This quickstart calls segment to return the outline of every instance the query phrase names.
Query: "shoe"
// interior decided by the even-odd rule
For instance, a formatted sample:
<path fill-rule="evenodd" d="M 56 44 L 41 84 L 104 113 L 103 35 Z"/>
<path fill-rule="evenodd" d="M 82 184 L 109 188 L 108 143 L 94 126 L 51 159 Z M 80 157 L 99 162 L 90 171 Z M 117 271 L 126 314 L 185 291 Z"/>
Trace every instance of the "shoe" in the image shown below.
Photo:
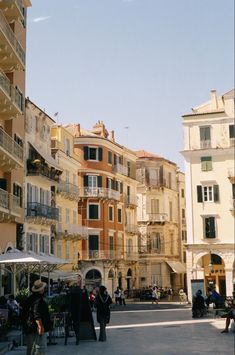
<path fill-rule="evenodd" d="M 229 331 L 225 329 L 226 330 L 221 331 L 221 333 L 228 333 Z"/>

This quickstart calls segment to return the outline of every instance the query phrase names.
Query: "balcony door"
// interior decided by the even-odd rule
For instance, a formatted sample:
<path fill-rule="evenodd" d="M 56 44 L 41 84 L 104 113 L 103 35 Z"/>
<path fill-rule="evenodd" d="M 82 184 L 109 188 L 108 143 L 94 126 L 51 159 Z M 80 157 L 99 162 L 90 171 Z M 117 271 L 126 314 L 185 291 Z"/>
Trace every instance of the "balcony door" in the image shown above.
<path fill-rule="evenodd" d="M 93 258 L 95 259 L 99 257 L 99 236 L 97 235 L 89 235 L 88 244 L 89 254 L 89 258 Z"/>

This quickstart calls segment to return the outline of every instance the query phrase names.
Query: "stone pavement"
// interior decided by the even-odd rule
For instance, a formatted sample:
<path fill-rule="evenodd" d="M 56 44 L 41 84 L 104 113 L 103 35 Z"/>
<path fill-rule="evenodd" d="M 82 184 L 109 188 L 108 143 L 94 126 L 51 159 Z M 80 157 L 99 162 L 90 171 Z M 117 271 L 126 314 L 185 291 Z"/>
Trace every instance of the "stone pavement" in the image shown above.
<path fill-rule="evenodd" d="M 209 318 L 191 319 L 191 309 L 184 306 L 177 307 L 173 305 L 168 309 L 160 305 L 156 306 L 149 305 L 144 307 L 144 310 L 129 307 L 116 310 L 112 312 L 111 324 L 107 328 L 107 342 L 81 341 L 79 346 L 76 346 L 74 337 L 69 338 L 67 347 L 63 345 L 63 339 L 57 339 L 58 345 L 53 345 L 48 347 L 48 355 L 61 355 L 67 352 L 80 355 L 87 355 L 92 353 L 96 355 L 174 355 L 234 355 L 234 333 L 220 334 L 226 320 L 219 318 Z M 7 355 L 21 355 L 25 354 L 25 348 L 24 347 L 14 351 L 8 352 Z"/>

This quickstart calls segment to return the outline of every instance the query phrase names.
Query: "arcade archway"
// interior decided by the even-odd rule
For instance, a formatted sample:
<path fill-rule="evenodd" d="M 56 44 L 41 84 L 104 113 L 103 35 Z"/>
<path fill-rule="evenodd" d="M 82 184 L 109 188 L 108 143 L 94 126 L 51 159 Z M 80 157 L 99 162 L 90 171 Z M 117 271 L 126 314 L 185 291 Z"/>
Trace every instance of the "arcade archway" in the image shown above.
<path fill-rule="evenodd" d="M 86 287 L 89 291 L 93 289 L 95 287 L 99 287 L 101 285 L 102 277 L 100 272 L 96 269 L 90 269 L 86 274 L 85 279 L 85 283 Z"/>

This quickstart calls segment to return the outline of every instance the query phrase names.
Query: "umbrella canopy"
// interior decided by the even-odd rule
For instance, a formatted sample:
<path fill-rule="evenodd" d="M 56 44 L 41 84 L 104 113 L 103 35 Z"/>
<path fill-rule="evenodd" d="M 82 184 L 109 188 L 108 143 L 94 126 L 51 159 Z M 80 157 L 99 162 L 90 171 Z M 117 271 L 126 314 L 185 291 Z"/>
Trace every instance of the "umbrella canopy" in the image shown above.
<path fill-rule="evenodd" d="M 16 274 L 21 273 L 19 272 L 25 271 L 29 274 L 31 272 L 38 272 L 40 276 L 42 272 L 47 272 L 49 273 L 63 265 L 69 262 L 63 259 L 60 259 L 52 255 L 47 255 L 43 253 L 37 254 L 31 251 L 27 252 L 23 252 L 16 249 L 13 249 L 8 251 L 8 252 L 4 254 L 0 254 L 0 266 L 3 265 L 5 269 L 13 274 L 13 289 L 15 294 L 16 281 L 15 280 Z"/>

